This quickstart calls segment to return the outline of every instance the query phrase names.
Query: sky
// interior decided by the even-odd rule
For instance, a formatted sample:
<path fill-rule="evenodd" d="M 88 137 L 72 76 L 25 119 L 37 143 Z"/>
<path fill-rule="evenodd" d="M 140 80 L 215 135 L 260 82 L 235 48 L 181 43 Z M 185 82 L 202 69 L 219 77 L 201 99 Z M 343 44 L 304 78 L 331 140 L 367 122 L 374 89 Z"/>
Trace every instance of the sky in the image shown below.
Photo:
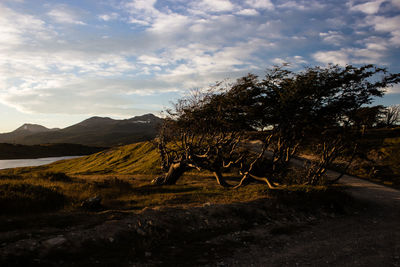
<path fill-rule="evenodd" d="M 67 1 L 15 0 L 0 0 L 0 132 L 12 131 L 24 123 L 36 123 L 51 128 L 56 127 L 63 128 L 93 116 L 106 116 L 118 119 L 128 118 L 150 112 L 157 115 L 174 101 L 196 88 L 204 88 L 218 81 L 228 80 L 233 81 L 249 72 L 262 76 L 269 67 L 287 62 L 295 69 L 317 65 L 324 66 L 330 63 L 342 65 L 351 64 L 356 65 L 372 63 L 386 68 L 393 73 L 400 72 L 400 0 L 193 0 L 71 0 Z M 387 105 L 400 104 L 400 85 L 387 89 L 387 95 L 373 103 Z"/>

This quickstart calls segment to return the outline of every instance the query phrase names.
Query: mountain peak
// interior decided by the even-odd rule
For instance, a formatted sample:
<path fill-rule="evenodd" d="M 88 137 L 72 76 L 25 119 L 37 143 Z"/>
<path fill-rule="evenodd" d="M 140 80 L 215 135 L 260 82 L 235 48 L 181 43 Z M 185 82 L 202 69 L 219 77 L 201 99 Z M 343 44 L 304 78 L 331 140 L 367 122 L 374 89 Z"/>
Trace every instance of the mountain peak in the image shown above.
<path fill-rule="evenodd" d="M 51 130 L 41 125 L 35 124 L 31 124 L 27 123 L 25 124 L 24 124 L 15 130 L 14 132 L 29 132 L 36 133 L 49 131 Z"/>
<path fill-rule="evenodd" d="M 103 117 L 96 116 L 89 118 L 75 125 L 86 126 L 91 126 L 106 123 L 114 122 L 114 120 L 108 117 Z"/>
<path fill-rule="evenodd" d="M 160 118 L 151 113 L 147 113 L 149 114 L 146 114 L 138 116 L 133 117 L 127 120 L 134 121 L 157 121 L 161 120 Z"/>

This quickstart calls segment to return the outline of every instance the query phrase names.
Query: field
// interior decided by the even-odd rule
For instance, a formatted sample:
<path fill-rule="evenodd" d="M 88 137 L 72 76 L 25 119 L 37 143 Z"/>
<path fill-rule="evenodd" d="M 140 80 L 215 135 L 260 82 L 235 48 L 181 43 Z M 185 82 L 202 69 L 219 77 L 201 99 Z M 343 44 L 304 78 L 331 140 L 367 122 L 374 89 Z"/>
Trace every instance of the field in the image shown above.
<path fill-rule="evenodd" d="M 90 265 L 109 266 L 117 261 L 124 266 L 130 266 L 135 263 L 147 265 L 184 265 L 191 261 L 199 265 L 211 262 L 218 263 L 219 259 L 242 261 L 238 255 L 231 259 L 230 254 L 249 242 L 254 246 L 271 247 L 274 254 L 279 256 L 286 243 L 286 236 L 293 236 L 293 242 L 297 242 L 296 235 L 314 233 L 306 229 L 318 223 L 335 219 L 349 218 L 367 206 L 355 200 L 343 191 L 344 186 L 287 186 L 277 190 L 271 190 L 261 183 L 254 183 L 240 189 L 228 189 L 218 186 L 210 172 L 187 172 L 175 185 L 157 186 L 151 184 L 151 180 L 160 174 L 159 159 L 155 144 L 145 142 L 111 149 L 78 159 L 66 160 L 43 166 L 0 170 L 0 263 L 9 266 L 31 265 L 84 266 Z M 228 181 L 238 180 L 233 173 L 226 173 Z"/>
<path fill-rule="evenodd" d="M 146 207 L 167 206 L 196 206 L 207 202 L 216 203 L 227 203 L 237 201 L 248 201 L 266 196 L 266 187 L 261 184 L 254 184 L 240 190 L 228 190 L 218 186 L 210 173 L 189 172 L 175 185 L 159 187 L 151 185 L 150 181 L 160 173 L 158 155 L 153 143 L 145 142 L 112 149 L 81 158 L 61 161 L 45 166 L 4 170 L 0 172 L 0 201 L 1 213 L 11 214 L 55 210 L 63 210 L 67 211 L 82 210 L 81 204 L 87 199 L 97 196 L 101 196 L 101 209 L 140 210 Z"/>
<path fill-rule="evenodd" d="M 143 142 L 114 148 L 76 159 L 60 161 L 49 165 L 36 167 L 9 169 L 0 171 L 0 206 L 2 214 L 13 214 L 31 212 L 59 210 L 71 211 L 82 210 L 82 202 L 94 197 L 102 198 L 98 209 L 129 210 L 140 210 L 146 207 L 169 206 L 179 206 L 183 207 L 201 205 L 206 202 L 217 203 L 228 203 L 238 201 L 244 202 L 266 197 L 268 191 L 265 185 L 256 183 L 240 189 L 226 189 L 219 187 L 211 173 L 194 171 L 186 173 L 184 177 L 175 185 L 159 187 L 151 185 L 151 180 L 161 174 L 159 156 L 154 142 Z M 400 164 L 399 160 L 400 144 L 399 129 L 383 129 L 370 131 L 366 136 L 361 145 L 360 153 L 349 170 L 351 174 L 396 187 L 400 186 Z M 237 179 L 233 173 L 227 173 L 228 181 Z M 340 168 L 341 164 L 337 164 L 336 168 Z"/>

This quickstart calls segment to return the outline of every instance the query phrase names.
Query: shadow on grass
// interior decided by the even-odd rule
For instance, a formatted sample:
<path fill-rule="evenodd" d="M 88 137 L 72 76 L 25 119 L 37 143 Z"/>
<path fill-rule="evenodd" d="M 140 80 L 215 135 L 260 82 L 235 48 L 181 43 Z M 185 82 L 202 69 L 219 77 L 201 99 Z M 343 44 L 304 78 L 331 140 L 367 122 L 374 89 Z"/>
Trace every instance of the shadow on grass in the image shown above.
<path fill-rule="evenodd" d="M 26 184 L 4 184 L 0 186 L 0 214 L 26 214 L 38 212 L 43 212 L 57 210 L 63 207 L 66 201 L 65 196 L 57 191 L 41 186 Z"/>
<path fill-rule="evenodd" d="M 148 185 L 143 185 L 145 186 L 135 187 L 137 188 L 132 188 L 132 193 L 139 195 L 148 195 L 152 194 L 169 193 L 179 193 L 192 192 L 200 189 L 198 188 L 200 187 L 188 186 L 190 187 L 186 186 L 185 187 L 173 185 L 174 186 L 168 186 Z"/>

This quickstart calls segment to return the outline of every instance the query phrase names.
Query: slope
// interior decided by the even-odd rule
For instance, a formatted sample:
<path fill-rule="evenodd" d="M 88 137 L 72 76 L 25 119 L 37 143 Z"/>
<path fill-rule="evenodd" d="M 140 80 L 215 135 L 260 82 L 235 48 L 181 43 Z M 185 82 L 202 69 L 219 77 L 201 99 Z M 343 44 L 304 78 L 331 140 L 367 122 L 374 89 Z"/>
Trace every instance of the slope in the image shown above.
<path fill-rule="evenodd" d="M 35 167 L 19 168 L 12 170 L 14 174 L 28 173 L 33 172 L 62 172 L 70 175 L 77 174 L 156 174 L 160 172 L 160 161 L 156 145 L 150 142 L 142 142 L 129 145 L 113 148 L 90 155 L 74 159 L 59 161 L 48 165 Z"/>

